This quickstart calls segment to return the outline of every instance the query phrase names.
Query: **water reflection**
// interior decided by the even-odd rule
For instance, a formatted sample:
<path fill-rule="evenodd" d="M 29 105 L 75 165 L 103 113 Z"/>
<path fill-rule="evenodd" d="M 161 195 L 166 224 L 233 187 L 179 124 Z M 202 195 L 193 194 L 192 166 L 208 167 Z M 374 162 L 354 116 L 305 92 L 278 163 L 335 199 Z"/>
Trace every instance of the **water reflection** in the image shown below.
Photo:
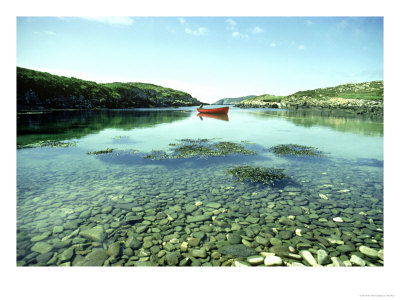
<path fill-rule="evenodd" d="M 130 130 L 136 128 L 151 127 L 158 124 L 166 123 L 170 123 L 190 117 L 192 111 L 184 110 L 155 110 L 151 111 L 147 110 L 104 110 L 100 111 L 58 111 L 54 113 L 18 115 L 17 122 L 17 145 L 24 145 L 34 143 L 45 140 L 55 140 L 57 141 L 81 138 L 89 134 L 97 133 L 102 130 L 108 128 L 113 128 L 125 130 Z"/>
<path fill-rule="evenodd" d="M 202 121 L 204 116 L 206 118 L 211 118 L 219 120 L 228 121 L 229 121 L 229 119 L 228 114 L 214 114 L 202 113 L 198 113 L 197 115 Z"/>
<path fill-rule="evenodd" d="M 357 116 L 339 112 L 322 111 L 280 110 L 247 110 L 252 114 L 260 118 L 284 118 L 290 122 L 294 123 L 296 125 L 304 127 L 310 127 L 317 126 L 328 127 L 336 131 L 356 133 L 356 134 L 372 136 L 383 136 L 383 118 L 374 116 Z"/>

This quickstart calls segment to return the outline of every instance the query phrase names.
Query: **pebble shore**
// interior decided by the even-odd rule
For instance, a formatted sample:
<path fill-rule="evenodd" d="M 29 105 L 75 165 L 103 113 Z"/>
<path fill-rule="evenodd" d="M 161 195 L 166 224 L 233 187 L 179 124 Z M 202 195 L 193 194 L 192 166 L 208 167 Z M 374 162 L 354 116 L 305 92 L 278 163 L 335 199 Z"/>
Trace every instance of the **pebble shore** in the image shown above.
<path fill-rule="evenodd" d="M 102 169 L 79 168 L 80 172 L 53 171 L 45 165 L 40 168 L 27 168 L 17 175 L 24 176 L 24 186 L 18 185 L 17 218 L 17 266 L 256 266 L 277 267 L 292 266 L 383 266 L 383 182 L 376 177 L 376 166 L 358 166 L 333 160 L 323 165 L 290 162 L 289 174 L 296 182 L 279 188 L 255 183 L 238 182 L 221 168 L 214 168 L 211 164 L 200 168 L 183 167 L 174 169 L 161 164 L 152 164 L 122 168 L 116 164 L 111 164 Z"/>

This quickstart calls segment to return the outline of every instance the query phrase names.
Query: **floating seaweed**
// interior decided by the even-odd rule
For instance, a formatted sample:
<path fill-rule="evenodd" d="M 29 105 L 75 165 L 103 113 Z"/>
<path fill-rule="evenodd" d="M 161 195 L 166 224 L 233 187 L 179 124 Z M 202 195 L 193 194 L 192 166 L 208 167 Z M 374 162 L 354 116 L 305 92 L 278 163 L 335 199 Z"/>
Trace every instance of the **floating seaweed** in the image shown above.
<path fill-rule="evenodd" d="M 78 144 L 77 143 L 76 141 L 67 141 L 67 142 L 52 140 L 47 140 L 45 141 L 40 141 L 36 143 L 29 144 L 23 145 L 17 145 L 17 149 L 30 148 L 41 148 L 45 147 L 52 148 L 63 148 L 74 147 Z"/>
<path fill-rule="evenodd" d="M 114 140 L 125 139 L 129 139 L 130 137 L 125 135 L 123 136 L 117 136 L 111 138 Z"/>
<path fill-rule="evenodd" d="M 258 152 L 247 149 L 243 146 L 237 143 L 224 141 L 222 142 L 211 143 L 211 140 L 207 139 L 181 139 L 179 143 L 171 143 L 168 145 L 172 148 L 170 153 L 160 150 L 154 150 L 149 154 L 143 157 L 146 159 L 158 160 L 165 159 L 190 158 L 203 158 L 227 156 L 231 154 L 254 155 Z"/>
<path fill-rule="evenodd" d="M 161 150 L 152 150 L 151 152 L 143 157 L 144 159 L 159 160 L 163 159 L 164 158 L 169 158 L 166 152 Z"/>
<path fill-rule="evenodd" d="M 95 151 L 91 152 L 87 152 L 88 155 L 93 155 L 106 154 L 113 153 L 111 152 L 115 149 L 108 148 L 104 150 Z"/>
<path fill-rule="evenodd" d="M 304 156 L 309 156 L 326 157 L 322 154 L 323 152 L 314 147 L 295 144 L 282 144 L 275 146 L 268 149 L 277 155 L 282 156 L 295 156 L 299 157 Z"/>
<path fill-rule="evenodd" d="M 243 181 L 260 182 L 266 185 L 275 185 L 275 181 L 281 180 L 287 178 L 287 175 L 283 173 L 284 169 L 266 168 L 257 167 L 246 165 L 240 166 L 228 169 L 227 172 L 238 178 L 239 181 Z"/>

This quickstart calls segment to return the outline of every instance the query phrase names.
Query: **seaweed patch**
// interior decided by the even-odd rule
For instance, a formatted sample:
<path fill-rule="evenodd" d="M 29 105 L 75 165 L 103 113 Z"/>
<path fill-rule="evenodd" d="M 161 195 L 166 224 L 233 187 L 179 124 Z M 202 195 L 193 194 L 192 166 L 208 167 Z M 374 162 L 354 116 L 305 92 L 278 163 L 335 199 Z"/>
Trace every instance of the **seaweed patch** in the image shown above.
<path fill-rule="evenodd" d="M 32 148 L 41 148 L 45 147 L 50 148 L 63 148 L 74 147 L 78 144 L 77 143 L 76 141 L 67 141 L 67 142 L 52 140 L 45 140 L 47 141 L 42 141 L 35 143 L 23 145 L 17 145 L 17 149 Z"/>
<path fill-rule="evenodd" d="M 233 154 L 250 155 L 254 155 L 258 153 L 248 149 L 242 145 L 238 143 L 231 142 L 225 141 L 212 143 L 210 139 L 183 139 L 178 143 L 170 143 L 171 150 L 168 152 L 160 150 L 154 150 L 150 153 L 144 156 L 145 159 L 159 160 L 164 159 L 193 158 L 201 158 L 206 159 L 210 157 L 220 157 L 229 155 Z"/>
<path fill-rule="evenodd" d="M 108 148 L 104 150 L 95 151 L 91 152 L 87 152 L 88 155 L 95 155 L 104 154 L 108 154 L 112 153 L 114 149 Z"/>
<path fill-rule="evenodd" d="M 323 153 L 323 152 L 314 147 L 295 144 L 282 144 L 269 148 L 270 152 L 271 151 L 275 154 L 281 156 L 295 156 L 300 157 L 305 156 L 309 156 L 326 157 Z"/>
<path fill-rule="evenodd" d="M 266 185 L 275 185 L 276 181 L 282 180 L 288 177 L 285 173 L 283 173 L 284 169 L 267 168 L 255 167 L 247 165 L 243 165 L 245 166 L 240 166 L 228 169 L 227 173 L 231 174 L 237 178 L 240 181 L 260 182 Z"/>

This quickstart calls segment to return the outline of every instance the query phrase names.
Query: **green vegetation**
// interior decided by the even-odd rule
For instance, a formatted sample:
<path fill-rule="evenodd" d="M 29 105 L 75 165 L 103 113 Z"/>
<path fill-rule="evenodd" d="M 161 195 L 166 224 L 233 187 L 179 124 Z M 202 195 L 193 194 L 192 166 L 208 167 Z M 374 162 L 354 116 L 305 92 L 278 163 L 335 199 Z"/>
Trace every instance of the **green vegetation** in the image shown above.
<path fill-rule="evenodd" d="M 346 99 L 358 99 L 378 101 L 383 101 L 383 81 L 371 81 L 373 82 L 368 82 L 353 84 L 345 84 L 334 87 L 320 88 L 312 90 L 300 91 L 293 94 L 289 96 L 298 98 L 303 97 L 308 97 L 316 99 L 323 101 L 334 97 Z"/>
<path fill-rule="evenodd" d="M 247 165 L 243 165 L 245 166 L 240 166 L 228 169 L 226 173 L 231 174 L 236 177 L 240 181 L 260 182 L 266 185 L 274 185 L 278 181 L 287 178 L 287 175 L 283 173 L 284 169 L 267 168 L 255 167 Z"/>
<path fill-rule="evenodd" d="M 383 81 L 373 81 L 371 82 L 345 84 L 334 87 L 322 88 L 297 92 L 288 96 L 275 96 L 267 94 L 243 101 L 235 105 L 239 107 L 256 107 L 279 108 L 296 108 L 294 109 L 305 108 L 332 109 L 342 109 L 359 114 L 368 114 L 383 115 L 383 102 L 384 96 Z"/>
<path fill-rule="evenodd" d="M 260 105 L 262 105 L 266 103 L 280 102 L 286 96 L 277 96 L 268 94 L 264 94 L 264 95 L 257 96 L 240 102 L 241 105 L 251 104 L 253 103 L 257 103 Z"/>
<path fill-rule="evenodd" d="M 112 153 L 114 149 L 108 148 L 104 150 L 95 151 L 91 152 L 87 152 L 88 155 L 92 155 L 107 154 Z"/>
<path fill-rule="evenodd" d="M 17 149 L 30 148 L 40 148 L 44 147 L 55 148 L 62 148 L 75 147 L 77 144 L 77 142 L 73 141 L 64 142 L 62 141 L 51 140 L 47 140 L 45 141 L 41 141 L 34 143 L 22 145 L 17 145 Z"/>
<path fill-rule="evenodd" d="M 27 110 L 50 109 L 84 109 L 107 108 L 123 108 L 146 107 L 175 106 L 182 106 L 199 105 L 200 102 L 187 93 L 151 84 L 141 83 L 121 83 L 117 82 L 113 83 L 100 84 L 95 82 L 83 80 L 72 77 L 59 76 L 48 73 L 17 67 L 17 105 L 18 111 Z"/>
<path fill-rule="evenodd" d="M 207 139 L 183 139 L 178 143 L 171 143 L 170 146 L 173 149 L 168 153 L 164 151 L 154 150 L 150 153 L 143 157 L 146 159 L 158 160 L 165 159 L 190 158 L 202 158 L 206 159 L 210 157 L 217 157 L 226 156 L 231 154 L 252 155 L 256 154 L 256 152 L 251 150 L 246 149 L 245 147 L 237 143 L 224 141 L 221 142 L 211 143 L 211 140 Z"/>
<path fill-rule="evenodd" d="M 276 154 L 280 156 L 295 156 L 299 157 L 304 156 L 312 156 L 325 157 L 322 153 L 322 151 L 320 151 L 316 148 L 315 147 L 299 145 L 295 144 L 281 144 L 270 148 L 269 150 Z"/>
<path fill-rule="evenodd" d="M 236 104 L 244 100 L 256 97 L 256 95 L 250 95 L 248 96 L 239 97 L 233 98 L 224 98 L 219 100 L 212 104 L 217 105 L 232 104 Z"/>

